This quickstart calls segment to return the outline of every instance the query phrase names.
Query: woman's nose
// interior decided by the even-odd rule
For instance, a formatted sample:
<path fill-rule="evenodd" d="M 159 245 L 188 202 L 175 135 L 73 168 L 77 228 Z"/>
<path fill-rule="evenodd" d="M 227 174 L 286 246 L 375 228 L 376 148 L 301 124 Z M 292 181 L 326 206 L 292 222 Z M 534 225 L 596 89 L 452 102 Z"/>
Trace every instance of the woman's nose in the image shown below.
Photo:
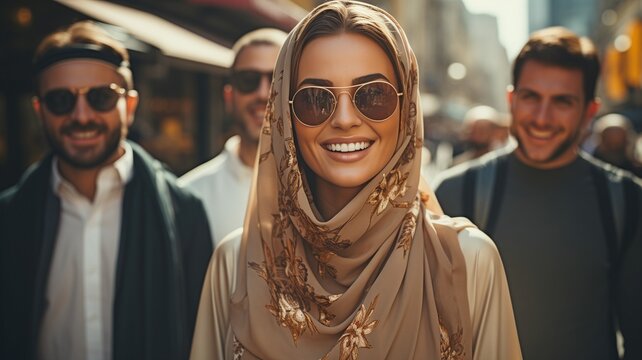
<path fill-rule="evenodd" d="M 359 126 L 362 121 L 352 101 L 352 96 L 348 91 L 344 91 L 337 94 L 337 102 L 335 111 L 331 119 L 331 124 L 335 127 L 344 129 L 348 129 L 355 126 Z"/>

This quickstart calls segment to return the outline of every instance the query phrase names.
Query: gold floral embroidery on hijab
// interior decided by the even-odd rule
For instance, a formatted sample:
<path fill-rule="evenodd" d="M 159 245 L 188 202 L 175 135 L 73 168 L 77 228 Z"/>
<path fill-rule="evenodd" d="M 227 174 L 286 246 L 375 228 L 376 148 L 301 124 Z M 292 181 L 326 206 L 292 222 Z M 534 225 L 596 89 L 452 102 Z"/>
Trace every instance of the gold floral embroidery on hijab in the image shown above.
<path fill-rule="evenodd" d="M 408 177 L 408 173 L 403 174 L 397 169 L 387 174 L 383 174 L 383 177 L 380 183 L 370 195 L 367 202 L 371 205 L 373 205 L 373 209 L 372 214 L 381 214 L 387 207 L 390 204 L 396 207 L 409 207 L 404 203 L 397 204 L 393 202 L 399 197 L 403 197 L 405 194 L 407 186 L 406 181 Z"/>
<path fill-rule="evenodd" d="M 317 263 L 319 274 L 336 276 L 336 270 L 327 263 L 336 250 L 350 246 L 350 242 L 339 238 L 339 229 L 331 230 L 324 226 L 318 226 L 296 205 L 299 191 L 302 186 L 302 179 L 297 160 L 294 138 L 286 138 L 284 142 L 286 151 L 278 167 L 279 179 L 286 179 L 287 184 L 280 185 L 278 197 L 279 212 L 272 215 L 273 225 L 271 239 L 280 242 L 281 250 L 275 257 L 271 247 L 262 239 L 264 258 L 262 265 L 251 261 L 248 265 L 266 282 L 269 289 L 271 301 L 266 307 L 281 326 L 288 328 L 295 344 L 300 336 L 307 331 L 312 334 L 319 333 L 310 314 L 314 305 L 318 311 L 318 321 L 326 326 L 336 316 L 326 310 L 340 295 L 321 296 L 316 293 L 313 287 L 308 284 L 308 269 L 300 256 L 296 256 L 297 241 L 290 234 L 299 231 L 299 235 L 311 244 Z M 296 228 L 293 224 L 294 220 L 299 224 Z"/>
<path fill-rule="evenodd" d="M 465 353 L 463 343 L 463 329 L 460 327 L 458 331 L 451 335 L 449 334 L 448 330 L 443 323 L 440 317 L 439 321 L 440 343 L 440 356 L 441 360 L 461 360 L 465 359 Z"/>
<path fill-rule="evenodd" d="M 417 219 L 419 214 L 420 202 L 419 196 L 413 203 L 412 207 L 411 207 L 403 218 L 401 226 L 397 244 L 397 249 L 404 249 L 404 257 L 410 249 L 411 242 L 414 237 L 417 224 Z"/>
<path fill-rule="evenodd" d="M 272 86 L 270 91 L 270 95 L 266 107 L 266 112 L 264 124 L 263 123 L 264 134 L 269 135 L 271 134 L 271 129 L 275 123 L 280 136 L 283 136 L 284 131 L 283 118 L 281 114 L 277 117 L 274 116 L 275 112 L 274 109 L 275 105 L 274 102 L 279 94 L 277 90 L 278 86 Z M 281 70 L 278 76 L 273 83 L 281 83 L 283 79 L 283 70 Z M 268 132 L 264 132 L 267 127 Z"/>
<path fill-rule="evenodd" d="M 369 306 L 367 310 L 362 303 L 355 317 L 344 333 L 339 339 L 340 349 L 340 360 L 355 360 L 359 358 L 359 348 L 373 348 L 365 336 L 369 334 L 375 329 L 379 322 L 378 320 L 370 320 L 378 299 L 378 294 Z"/>
<path fill-rule="evenodd" d="M 245 349 L 235 336 L 233 338 L 233 359 L 236 360 L 241 360 L 244 354 L 245 350 Z"/>
<path fill-rule="evenodd" d="M 336 269 L 328 263 L 337 250 L 348 248 L 352 242 L 346 239 L 342 239 L 339 234 L 341 228 L 331 229 L 325 226 L 318 225 L 304 212 L 297 205 L 297 197 L 302 184 L 302 179 L 297 160 L 295 144 L 293 138 L 287 138 L 285 142 L 286 154 L 281 161 L 279 169 L 280 175 L 287 174 L 287 186 L 279 187 L 279 216 L 275 215 L 275 226 L 281 226 L 279 233 L 284 233 L 288 230 L 295 231 L 311 245 L 313 254 L 317 262 L 317 271 L 321 277 L 329 276 L 336 279 Z M 292 222 L 296 222 L 296 226 L 292 226 Z"/>
<path fill-rule="evenodd" d="M 317 300 L 314 291 L 306 282 L 308 274 L 307 270 L 301 258 L 294 256 L 296 243 L 286 239 L 281 239 L 283 249 L 280 254 L 274 257 L 269 247 L 262 240 L 265 259 L 261 265 L 250 261 L 249 266 L 257 272 L 258 276 L 266 281 L 271 299 L 270 303 L 266 307 L 281 326 L 288 328 L 295 344 L 300 336 L 305 332 L 319 333 L 309 313 L 311 309 L 311 303 Z"/>

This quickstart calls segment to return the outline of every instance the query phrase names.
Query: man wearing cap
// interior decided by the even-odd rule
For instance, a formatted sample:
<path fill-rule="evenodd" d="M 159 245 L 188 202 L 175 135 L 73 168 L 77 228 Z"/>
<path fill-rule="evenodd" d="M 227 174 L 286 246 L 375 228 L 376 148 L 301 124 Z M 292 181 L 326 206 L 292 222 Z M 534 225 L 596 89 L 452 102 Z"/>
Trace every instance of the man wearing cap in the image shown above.
<path fill-rule="evenodd" d="M 245 34 L 232 46 L 235 57 L 231 70 L 230 83 L 224 86 L 224 98 L 227 112 L 232 116 L 238 135 L 232 137 L 227 141 L 221 154 L 187 173 L 179 179 L 179 184 L 195 192 L 204 202 L 215 244 L 232 231 L 242 226 L 250 189 L 259 136 L 264 117 L 269 94 L 273 70 L 281 47 L 288 35 L 279 29 L 263 28 Z"/>
<path fill-rule="evenodd" d="M 467 150 L 453 158 L 453 166 L 477 158 L 491 151 L 504 145 L 508 138 L 508 126 L 503 120 L 503 116 L 492 107 L 483 105 L 478 105 L 467 111 L 464 118 L 464 140 Z"/>
<path fill-rule="evenodd" d="M 611 113 L 603 116 L 596 121 L 593 127 L 593 132 L 597 142 L 597 146 L 594 151 L 593 155 L 598 159 L 622 169 L 629 171 L 638 177 L 642 177 L 642 165 L 635 160 L 633 155 L 634 130 L 629 119 L 625 116 L 617 113 Z"/>
<path fill-rule="evenodd" d="M 41 42 L 35 56 L 36 93 L 33 104 L 51 149 L 50 153 L 26 172 L 18 184 L 0 195 L 0 359 L 185 359 L 188 355 L 201 286 L 212 249 L 209 229 L 202 203 L 193 195 L 177 187 L 174 177 L 140 147 L 125 140 L 137 103 L 126 49 L 95 24 L 84 21 L 50 35 Z"/>

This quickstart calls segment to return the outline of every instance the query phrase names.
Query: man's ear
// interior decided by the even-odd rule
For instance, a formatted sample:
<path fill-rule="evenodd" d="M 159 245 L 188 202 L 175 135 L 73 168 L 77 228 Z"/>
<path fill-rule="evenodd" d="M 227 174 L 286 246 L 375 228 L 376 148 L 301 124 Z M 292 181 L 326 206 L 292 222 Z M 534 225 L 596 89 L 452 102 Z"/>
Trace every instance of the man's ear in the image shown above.
<path fill-rule="evenodd" d="M 225 109 L 226 113 L 231 114 L 233 109 L 233 92 L 234 90 L 231 84 L 225 84 L 223 88 L 223 96 L 225 105 Z"/>
<path fill-rule="evenodd" d="M 601 101 L 599 98 L 595 98 L 593 101 L 589 102 L 588 106 L 587 104 L 586 114 L 589 118 L 593 118 L 598 112 L 601 107 Z"/>
<path fill-rule="evenodd" d="M 139 98 L 136 90 L 128 90 L 127 94 L 126 95 L 126 109 L 127 123 L 128 127 L 132 125 L 134 118 L 135 113 L 138 103 Z"/>
<path fill-rule="evenodd" d="M 31 100 L 34 111 L 39 120 L 42 121 L 42 104 L 37 96 L 33 96 Z"/>
<path fill-rule="evenodd" d="M 589 102 L 586 106 L 583 122 L 583 126 L 586 130 L 598 112 L 601 106 L 601 102 L 599 98 L 595 98 L 595 99 Z"/>
<path fill-rule="evenodd" d="M 506 89 L 506 97 L 508 105 L 509 111 L 512 107 L 512 103 L 514 94 L 514 89 L 513 85 L 508 85 Z"/>

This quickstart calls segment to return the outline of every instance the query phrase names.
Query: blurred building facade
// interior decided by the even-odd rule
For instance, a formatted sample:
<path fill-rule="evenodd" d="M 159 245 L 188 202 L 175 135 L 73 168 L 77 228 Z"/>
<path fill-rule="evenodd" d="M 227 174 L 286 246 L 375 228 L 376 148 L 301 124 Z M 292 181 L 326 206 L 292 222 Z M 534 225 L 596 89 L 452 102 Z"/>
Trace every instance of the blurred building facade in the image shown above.
<path fill-rule="evenodd" d="M 624 114 L 631 120 L 637 132 L 642 134 L 642 0 L 600 0 L 598 10 L 598 19 L 594 37 L 602 54 L 603 62 L 603 80 L 600 89 L 600 95 L 603 101 L 603 113 L 614 112 Z"/>
<path fill-rule="evenodd" d="M 389 11 L 402 25 L 418 59 L 420 82 L 420 89 L 423 94 L 423 104 L 426 144 L 434 151 L 433 144 L 444 141 L 455 143 L 459 141 L 458 134 L 465 112 L 473 106 L 481 104 L 492 106 L 502 111 L 506 110 L 505 90 L 510 81 L 510 65 L 505 48 L 499 43 L 497 19 L 493 16 L 484 14 L 472 14 L 466 8 L 462 0 L 376 0 L 368 1 Z"/>
<path fill-rule="evenodd" d="M 587 36 L 592 35 L 597 21 L 598 7 L 599 0 L 528 0 L 529 27 L 529 33 L 539 29 L 551 26 L 562 26 L 566 27 L 580 35 Z"/>
<path fill-rule="evenodd" d="M 564 26 L 581 35 L 590 37 L 598 48 L 602 62 L 602 77 L 598 87 L 598 94 L 602 101 L 601 113 L 614 112 L 624 114 L 632 120 L 637 131 L 642 133 L 642 1 L 638 0 L 529 0 L 529 28 L 531 32 L 544 27 L 557 25 Z"/>
<path fill-rule="evenodd" d="M 113 1 L 75 0 L 19 0 L 0 3 L 1 60 L 0 81 L 0 190 L 14 184 L 27 166 L 38 160 L 46 150 L 46 144 L 37 119 L 31 108 L 31 99 L 34 94 L 31 61 L 36 47 L 43 37 L 78 20 L 89 19 L 96 21 L 114 36 L 123 41 L 130 52 L 135 85 L 140 95 L 140 101 L 130 138 L 138 142 L 170 167 L 175 173 L 180 174 L 207 160 L 219 152 L 230 132 L 230 120 L 224 116 L 222 90 L 233 55 L 230 48 L 236 39 L 248 31 L 261 27 L 274 27 L 289 31 L 306 12 L 299 4 L 286 0 L 133 0 Z M 304 0 L 297 2 L 306 5 Z"/>
<path fill-rule="evenodd" d="M 80 19 L 93 19 L 124 41 L 131 54 L 136 86 L 140 94 L 140 102 L 131 136 L 179 175 L 218 153 L 229 134 L 230 120 L 223 115 L 222 91 L 229 65 L 229 49 L 237 38 L 248 31 L 261 27 L 274 27 L 289 31 L 306 13 L 322 1 L 316 0 L 126 0 L 100 2 L 97 8 L 95 0 L 19 0 L 0 4 L 2 40 L 0 83 L 0 190 L 13 184 L 28 165 L 37 160 L 47 148 L 30 103 L 33 92 L 30 64 L 36 45 L 47 34 Z M 427 139 L 457 141 L 457 130 L 466 111 L 474 105 L 483 104 L 505 111 L 505 90 L 510 80 L 510 66 L 505 50 L 498 40 L 497 19 L 489 15 L 470 14 L 461 0 L 372 0 L 371 2 L 391 12 L 404 27 L 418 59 Z M 176 27 L 168 32 L 158 30 L 157 25 L 139 26 L 141 14 L 147 14 Z M 188 33 L 199 45 L 186 46 L 193 41 L 175 37 L 172 31 Z M 100 10 L 104 7 L 122 7 L 129 10 Z M 204 51 L 219 46 L 219 53 Z"/>

